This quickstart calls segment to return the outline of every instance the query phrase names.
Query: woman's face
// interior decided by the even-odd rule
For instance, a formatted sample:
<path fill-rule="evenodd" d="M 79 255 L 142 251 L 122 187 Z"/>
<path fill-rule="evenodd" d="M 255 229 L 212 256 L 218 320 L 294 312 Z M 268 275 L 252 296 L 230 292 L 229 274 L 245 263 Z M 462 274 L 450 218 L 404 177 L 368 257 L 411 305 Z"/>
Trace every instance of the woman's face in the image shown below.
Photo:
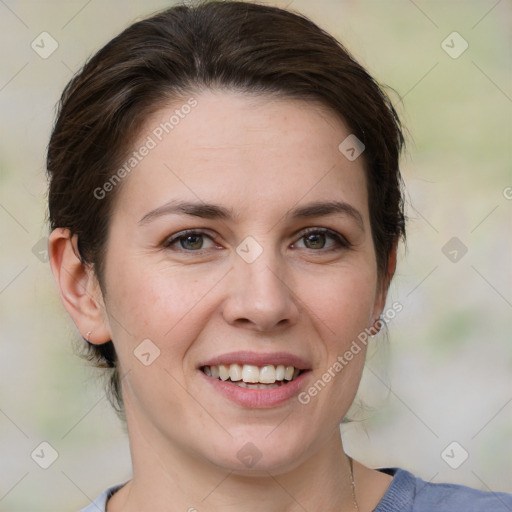
<path fill-rule="evenodd" d="M 124 179 L 112 215 L 105 262 L 106 322 L 119 357 L 132 451 L 143 442 L 157 453 L 185 454 L 230 470 L 244 470 L 253 466 L 277 472 L 291 469 L 317 452 L 336 429 L 354 399 L 364 362 L 364 346 L 349 362 L 343 357 L 359 334 L 370 326 L 382 310 L 384 297 L 380 290 L 369 219 L 367 191 L 362 157 L 350 161 L 337 147 L 352 133 L 333 113 L 317 104 L 224 92 L 209 92 L 194 96 L 194 108 L 182 108 L 186 101 L 157 112 L 142 130 L 135 148 L 140 160 Z M 277 384 L 261 384 L 261 390 L 221 380 L 229 373 L 234 380 L 241 368 L 245 380 L 282 380 Z M 303 371 L 289 383 L 292 372 L 287 365 Z M 165 125 L 177 109 L 181 114 L 171 124 Z"/>

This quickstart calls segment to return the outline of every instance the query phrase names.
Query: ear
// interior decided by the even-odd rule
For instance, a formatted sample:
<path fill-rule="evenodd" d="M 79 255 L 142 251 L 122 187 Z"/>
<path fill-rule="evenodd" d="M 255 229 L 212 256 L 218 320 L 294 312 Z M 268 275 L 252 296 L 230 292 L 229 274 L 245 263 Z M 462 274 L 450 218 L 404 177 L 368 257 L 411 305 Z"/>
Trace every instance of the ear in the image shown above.
<path fill-rule="evenodd" d="M 91 343 L 100 345 L 111 340 L 110 332 L 102 294 L 95 273 L 89 265 L 82 263 L 78 252 L 76 235 L 71 236 L 70 230 L 62 228 L 57 228 L 50 233 L 48 252 L 52 271 L 58 287 L 61 301 L 73 320 L 81 335 Z"/>
<path fill-rule="evenodd" d="M 389 286 L 396 270 L 397 258 L 397 248 L 398 242 L 395 242 L 389 255 L 386 271 L 384 276 L 381 277 L 379 287 L 377 293 L 374 311 L 375 316 L 374 323 L 375 323 L 384 310 Z"/>

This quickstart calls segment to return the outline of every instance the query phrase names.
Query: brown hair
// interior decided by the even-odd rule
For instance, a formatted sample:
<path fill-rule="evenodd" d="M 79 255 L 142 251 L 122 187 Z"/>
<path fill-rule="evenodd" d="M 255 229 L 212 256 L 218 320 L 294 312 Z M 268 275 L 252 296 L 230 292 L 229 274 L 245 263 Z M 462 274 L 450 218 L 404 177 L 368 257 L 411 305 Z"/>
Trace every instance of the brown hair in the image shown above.
<path fill-rule="evenodd" d="M 123 162 L 148 116 L 171 101 L 205 89 L 227 89 L 321 102 L 343 118 L 353 133 L 365 146 L 363 157 L 366 169 L 370 219 L 379 273 L 383 277 L 394 244 L 406 233 L 399 159 L 404 140 L 399 119 L 388 97 L 378 84 L 338 41 L 302 15 L 274 7 L 238 1 L 206 1 L 194 7 L 176 6 L 130 26 L 95 54 L 65 88 L 60 101 L 58 114 L 48 148 L 47 167 L 49 178 L 49 219 L 51 229 L 65 227 L 78 236 L 78 246 L 82 262 L 93 266 L 104 294 L 103 263 L 111 211 L 120 186 L 101 199 L 97 199 L 94 191 L 103 186 Z M 83 354 L 98 367 L 111 368 L 108 394 L 112 404 L 122 418 L 124 413 L 116 354 L 111 341 L 98 346 L 87 343 Z"/>

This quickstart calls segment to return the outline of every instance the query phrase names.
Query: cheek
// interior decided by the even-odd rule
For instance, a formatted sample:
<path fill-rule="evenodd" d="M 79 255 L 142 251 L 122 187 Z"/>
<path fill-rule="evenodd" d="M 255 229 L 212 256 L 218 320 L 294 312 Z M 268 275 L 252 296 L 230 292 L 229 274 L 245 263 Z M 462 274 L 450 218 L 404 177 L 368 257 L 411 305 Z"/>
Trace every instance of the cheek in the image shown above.
<path fill-rule="evenodd" d="M 221 299 L 230 300 L 222 293 L 225 268 L 199 271 L 191 268 L 150 267 L 142 256 L 140 259 L 120 259 L 118 264 L 110 266 L 107 285 L 109 292 L 107 306 L 113 320 L 111 324 L 114 340 L 123 340 L 121 350 L 128 346 L 132 351 L 142 340 L 149 338 L 164 350 L 172 339 L 173 355 L 185 351 L 205 326 Z M 295 268 L 290 273 L 290 300 L 296 301 L 298 309 L 304 309 L 304 325 L 309 322 L 316 324 L 315 329 L 338 350 L 343 344 L 369 326 L 373 312 L 376 289 L 376 275 L 372 263 L 360 260 L 356 263 L 330 270 Z"/>
<path fill-rule="evenodd" d="M 124 379 L 124 396 L 128 411 L 130 405 L 136 410 L 143 408 L 171 412 L 163 414 L 165 422 L 186 413 L 183 404 L 189 403 L 182 385 L 187 352 L 203 328 L 201 318 L 207 317 L 200 300 L 211 286 L 203 279 L 190 279 L 178 272 L 156 272 L 143 265 L 121 263 L 114 268 L 110 267 L 109 314 L 115 348 L 118 355 Z"/>
<path fill-rule="evenodd" d="M 208 291 L 215 286 L 218 280 L 212 273 L 199 276 L 191 272 L 149 267 L 141 257 L 140 261 L 125 261 L 111 267 L 107 286 L 109 291 L 107 304 L 114 341 L 121 360 L 124 353 L 131 352 L 145 339 L 149 339 L 157 345 L 164 355 L 172 347 L 172 355 L 169 359 L 175 365 L 178 360 L 177 356 L 185 352 L 202 328 L 201 318 L 207 318 L 204 308 L 208 303 Z"/>
<path fill-rule="evenodd" d="M 318 325 L 326 334 L 330 338 L 334 339 L 337 346 L 348 342 L 347 338 L 356 336 L 370 325 L 374 309 L 376 294 L 376 274 L 372 270 L 352 267 L 348 267 L 337 272 L 333 272 L 316 281 L 316 285 L 311 287 L 311 281 L 305 280 L 302 285 L 303 290 L 300 294 L 304 299 L 308 309 L 314 313 L 312 317 L 318 319 Z"/>

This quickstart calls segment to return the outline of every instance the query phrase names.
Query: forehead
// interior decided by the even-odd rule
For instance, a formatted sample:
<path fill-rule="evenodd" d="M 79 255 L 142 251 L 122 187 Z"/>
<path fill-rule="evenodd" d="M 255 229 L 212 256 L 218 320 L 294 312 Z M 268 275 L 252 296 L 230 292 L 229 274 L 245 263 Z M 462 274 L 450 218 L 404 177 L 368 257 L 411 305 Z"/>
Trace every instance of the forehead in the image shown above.
<path fill-rule="evenodd" d="M 224 199 L 231 207 L 261 212 L 262 205 L 287 208 L 301 201 L 327 199 L 348 201 L 366 211 L 366 191 L 363 158 L 349 161 L 337 148 L 350 134 L 350 130 L 339 116 L 318 102 L 249 95 L 243 93 L 223 91 L 207 91 L 187 97 L 159 110 L 149 118 L 141 130 L 133 149 L 138 155 L 136 165 L 124 180 L 119 205 L 131 214 L 174 198 L 183 198 L 207 201 Z"/>

